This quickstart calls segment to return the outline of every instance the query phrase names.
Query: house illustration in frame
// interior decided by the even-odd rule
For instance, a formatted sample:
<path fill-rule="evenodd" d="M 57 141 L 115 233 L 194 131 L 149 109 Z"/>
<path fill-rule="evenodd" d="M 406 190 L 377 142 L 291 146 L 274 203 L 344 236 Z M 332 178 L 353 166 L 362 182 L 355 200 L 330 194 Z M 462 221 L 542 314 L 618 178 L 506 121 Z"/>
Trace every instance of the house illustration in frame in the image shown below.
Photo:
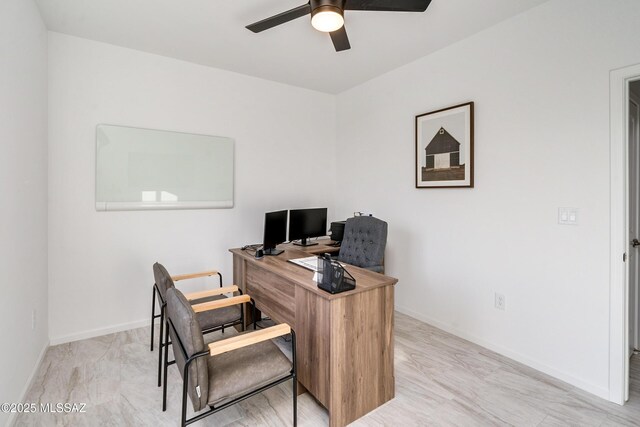
<path fill-rule="evenodd" d="M 425 149 L 426 160 L 425 165 L 425 170 L 438 170 L 456 168 L 460 167 L 460 143 L 448 132 L 442 127 L 441 127 Z"/>

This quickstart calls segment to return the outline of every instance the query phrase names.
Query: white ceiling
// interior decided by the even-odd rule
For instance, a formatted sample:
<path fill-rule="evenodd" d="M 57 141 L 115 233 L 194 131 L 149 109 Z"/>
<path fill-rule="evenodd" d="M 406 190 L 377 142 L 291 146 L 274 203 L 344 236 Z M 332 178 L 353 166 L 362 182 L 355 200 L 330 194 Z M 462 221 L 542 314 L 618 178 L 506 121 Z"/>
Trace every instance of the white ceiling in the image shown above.
<path fill-rule="evenodd" d="M 338 93 L 460 40 L 542 3 L 548 0 L 433 0 L 426 13 L 360 12 L 346 12 L 344 20 L 353 49 L 336 54 L 328 35 L 318 32 L 311 27 L 309 17 L 304 17 L 258 34 L 245 29 L 246 25 L 305 3 L 307 0 L 256 0 L 252 1 L 224 0 L 36 0 L 48 28 L 53 31 L 117 45 L 330 93 Z"/>

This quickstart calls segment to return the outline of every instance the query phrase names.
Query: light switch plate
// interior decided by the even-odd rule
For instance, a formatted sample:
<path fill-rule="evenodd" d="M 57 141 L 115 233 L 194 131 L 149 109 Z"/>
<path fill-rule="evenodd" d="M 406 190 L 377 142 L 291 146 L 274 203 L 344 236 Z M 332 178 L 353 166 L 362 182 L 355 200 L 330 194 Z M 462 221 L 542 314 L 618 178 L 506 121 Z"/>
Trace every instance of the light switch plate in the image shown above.
<path fill-rule="evenodd" d="M 558 224 L 563 225 L 578 225 L 578 208 L 560 207 L 558 210 Z"/>

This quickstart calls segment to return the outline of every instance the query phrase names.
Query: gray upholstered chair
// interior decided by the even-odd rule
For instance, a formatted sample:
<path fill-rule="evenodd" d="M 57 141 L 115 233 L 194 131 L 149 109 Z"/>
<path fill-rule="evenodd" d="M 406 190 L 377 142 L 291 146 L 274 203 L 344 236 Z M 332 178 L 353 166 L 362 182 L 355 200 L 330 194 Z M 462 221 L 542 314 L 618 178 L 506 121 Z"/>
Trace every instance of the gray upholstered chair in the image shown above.
<path fill-rule="evenodd" d="M 174 287 L 166 292 L 167 307 L 165 341 L 170 338 L 173 343 L 175 361 L 183 381 L 181 417 L 181 426 L 185 426 L 279 384 L 291 379 L 293 383 L 293 425 L 297 424 L 297 382 L 295 364 L 296 353 L 295 334 L 287 324 L 281 324 L 257 331 L 253 331 L 205 345 L 201 326 L 196 312 L 213 308 L 220 302 L 209 302 L 192 306 L 182 293 Z M 271 339 L 291 333 L 293 361 L 291 362 Z M 168 363 L 164 363 L 163 411 L 166 411 L 167 395 L 167 371 Z M 187 395 L 190 399 L 195 412 L 205 411 L 187 420 Z M 247 296 L 238 297 L 245 304 L 251 299 Z M 166 361 L 168 347 L 164 346 Z"/>
<path fill-rule="evenodd" d="M 156 263 L 152 266 L 155 282 L 153 289 L 153 300 L 151 330 L 151 348 L 152 352 L 155 326 L 154 319 L 160 317 L 159 353 L 158 362 L 158 387 L 162 382 L 162 359 L 163 355 L 162 348 L 172 343 L 163 341 L 163 329 L 165 321 L 166 299 L 166 292 L 175 286 L 174 282 L 183 280 L 218 275 L 220 279 L 220 287 L 215 289 L 187 294 L 186 298 L 193 304 L 197 304 L 214 301 L 221 301 L 229 299 L 224 294 L 242 292 L 235 286 L 222 287 L 222 276 L 216 271 L 209 271 L 200 273 L 171 276 L 162 264 Z M 239 324 L 244 327 L 244 313 L 239 306 L 231 304 L 214 311 L 204 311 L 197 314 L 198 320 L 204 334 L 220 330 L 224 333 L 224 328 Z M 155 302 L 156 294 L 160 308 L 160 314 L 155 315 Z"/>
<path fill-rule="evenodd" d="M 346 222 L 343 239 L 338 257 L 339 261 L 381 273 L 384 273 L 384 253 L 386 245 L 387 233 L 387 223 L 374 217 L 368 216 L 360 216 L 349 218 Z"/>

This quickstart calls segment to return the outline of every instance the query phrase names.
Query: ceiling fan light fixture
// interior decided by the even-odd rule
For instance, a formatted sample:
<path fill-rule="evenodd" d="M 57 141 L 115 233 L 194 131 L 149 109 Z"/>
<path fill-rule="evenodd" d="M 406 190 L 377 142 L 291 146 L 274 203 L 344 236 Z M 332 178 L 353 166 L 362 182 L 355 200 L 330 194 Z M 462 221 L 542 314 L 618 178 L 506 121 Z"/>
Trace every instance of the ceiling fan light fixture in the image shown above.
<path fill-rule="evenodd" d="M 314 28 L 319 31 L 328 33 L 333 32 L 343 27 L 344 23 L 343 11 L 340 8 L 332 6 L 321 6 L 312 11 L 311 23 Z"/>

